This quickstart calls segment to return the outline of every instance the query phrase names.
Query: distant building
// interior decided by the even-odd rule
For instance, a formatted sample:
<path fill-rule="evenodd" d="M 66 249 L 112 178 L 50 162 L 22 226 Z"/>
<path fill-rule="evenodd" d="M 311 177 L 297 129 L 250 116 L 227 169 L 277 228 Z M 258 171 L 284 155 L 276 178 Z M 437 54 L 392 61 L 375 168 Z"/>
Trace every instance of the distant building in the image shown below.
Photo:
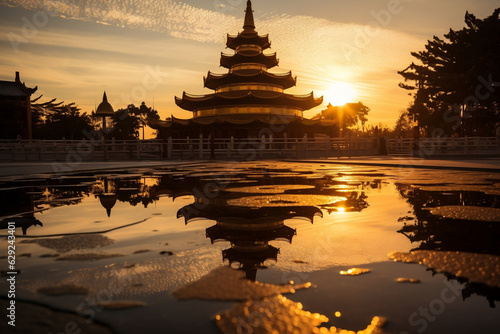
<path fill-rule="evenodd" d="M 283 73 L 274 73 L 267 71 L 279 64 L 275 53 L 267 54 L 262 52 L 270 47 L 269 35 L 261 36 L 256 32 L 251 1 L 247 1 L 243 30 L 236 36 L 228 35 L 226 46 L 236 52 L 229 54 L 221 54 L 220 66 L 228 69 L 228 73 L 218 74 L 210 72 L 204 79 L 204 87 L 214 90 L 213 94 L 193 95 L 184 92 L 181 98 L 176 97 L 175 102 L 180 108 L 193 112 L 193 117 L 189 119 L 178 119 L 173 116 L 165 121 L 152 121 L 150 126 L 159 131 L 159 136 L 165 138 L 193 138 L 213 136 L 213 138 L 226 138 L 271 137 L 302 137 L 307 134 L 311 138 L 317 134 L 332 135 L 334 121 L 304 119 L 303 112 L 322 104 L 323 98 L 315 98 L 312 92 L 305 95 L 295 95 L 284 93 L 285 90 L 296 85 L 296 81 L 291 72 Z"/>
<path fill-rule="evenodd" d="M 16 72 L 15 81 L 0 81 L 0 115 L 1 119 L 0 126 L 0 139 L 14 139 L 18 138 L 27 139 L 32 139 L 31 104 L 31 95 L 35 93 L 38 87 L 28 88 L 20 79 L 19 72 Z"/>

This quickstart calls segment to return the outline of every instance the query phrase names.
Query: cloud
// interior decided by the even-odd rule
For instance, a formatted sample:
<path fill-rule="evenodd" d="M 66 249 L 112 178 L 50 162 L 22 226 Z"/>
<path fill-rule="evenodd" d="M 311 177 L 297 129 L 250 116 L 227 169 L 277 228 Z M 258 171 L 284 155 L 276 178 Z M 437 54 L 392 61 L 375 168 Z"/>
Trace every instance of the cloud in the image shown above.
<path fill-rule="evenodd" d="M 235 18 L 217 11 L 211 11 L 194 7 L 180 2 L 169 0 L 158 1 L 148 0 L 105 0 L 59 1 L 43 0 L 39 1 L 27 0 L 1 0 L 0 5 L 16 7 L 22 7 L 29 10 L 48 12 L 52 15 L 64 18 L 82 20 L 135 29 L 140 29 L 164 33 L 177 37 L 191 39 L 204 42 L 217 42 L 224 33 L 237 22 Z"/>
<path fill-rule="evenodd" d="M 292 69 L 298 77 L 298 86 L 289 92 L 300 94 L 314 90 L 321 96 L 337 81 L 350 82 L 358 91 L 358 97 L 374 110 L 382 110 L 379 119 L 383 121 L 397 117 L 397 110 L 406 107 L 408 95 L 396 85 L 401 79 L 396 73 L 411 62 L 410 51 L 420 50 L 426 42 L 411 35 L 368 24 L 340 23 L 311 16 L 276 14 L 256 16 L 257 30 L 262 34 L 270 33 L 273 51 L 277 51 L 281 69 Z M 166 94 L 177 95 L 184 89 L 193 93 L 202 92 L 201 77 L 208 68 L 218 70 L 217 51 L 213 55 L 213 64 L 202 65 L 208 67 L 198 73 L 199 78 L 190 85 L 182 77 L 178 69 L 185 65 L 192 70 L 200 68 L 194 57 L 208 59 L 207 52 L 224 49 L 224 37 L 226 33 L 235 34 L 242 29 L 243 5 L 228 11 L 215 5 L 213 10 L 200 9 L 178 1 L 166 0 L 103 0 L 64 1 L 44 0 L 0 0 L 0 5 L 19 7 L 35 11 L 41 10 L 63 18 L 86 21 L 126 28 L 157 32 L 177 38 L 170 45 L 179 53 L 169 71 L 180 74 L 173 79 L 187 83 L 185 87 L 176 87 Z M 74 35 L 74 31 L 70 33 L 47 32 L 40 30 L 40 35 L 32 42 L 66 49 L 65 54 L 72 54 L 71 50 L 81 49 L 98 52 L 100 57 L 110 52 L 116 54 L 115 60 L 119 60 L 119 69 L 113 69 L 113 63 L 105 58 L 100 64 L 106 64 L 106 80 L 122 80 L 111 76 L 122 76 L 120 71 L 129 70 L 131 77 L 134 71 L 145 66 L 127 65 L 141 59 L 153 64 L 162 63 L 161 57 L 165 57 L 170 52 L 164 47 L 158 47 L 158 52 L 149 52 L 159 40 L 134 41 L 134 47 L 130 49 L 130 36 L 116 37 L 102 41 L 94 35 Z M 91 82 L 96 82 L 100 72 L 97 65 L 99 61 L 92 62 L 82 58 L 77 70 L 90 73 L 77 80 L 78 84 L 89 79 L 87 75 L 96 78 Z M 238 16 L 228 15 L 230 11 Z M 174 104 L 169 109 L 176 110 Z M 192 42 L 186 44 L 182 40 Z"/>

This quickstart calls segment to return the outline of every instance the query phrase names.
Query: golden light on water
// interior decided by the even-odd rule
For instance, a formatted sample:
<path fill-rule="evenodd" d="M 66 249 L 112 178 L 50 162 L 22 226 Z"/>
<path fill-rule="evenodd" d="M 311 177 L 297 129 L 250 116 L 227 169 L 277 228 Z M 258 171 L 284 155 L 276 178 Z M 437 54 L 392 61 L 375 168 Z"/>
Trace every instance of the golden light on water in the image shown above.
<path fill-rule="evenodd" d="M 344 213 L 346 209 L 343 207 L 338 207 L 337 210 L 337 212 L 342 213 Z"/>
<path fill-rule="evenodd" d="M 336 82 L 331 85 L 329 90 L 324 93 L 324 99 L 325 103 L 329 103 L 334 106 L 338 106 L 346 104 L 346 103 L 355 102 L 356 96 L 356 90 L 353 85 L 347 82 Z"/>
<path fill-rule="evenodd" d="M 340 271 L 340 275 L 347 276 L 355 276 L 368 273 L 372 270 L 369 269 L 361 268 L 351 268 L 345 271 Z"/>

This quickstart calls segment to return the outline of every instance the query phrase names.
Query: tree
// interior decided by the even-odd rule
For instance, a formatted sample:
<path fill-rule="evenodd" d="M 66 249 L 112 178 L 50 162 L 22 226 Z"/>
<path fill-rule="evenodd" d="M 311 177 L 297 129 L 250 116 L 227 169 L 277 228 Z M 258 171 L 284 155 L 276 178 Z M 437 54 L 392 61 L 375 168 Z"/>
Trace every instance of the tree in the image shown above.
<path fill-rule="evenodd" d="M 110 137 L 121 140 L 134 140 L 139 139 L 139 132 L 140 124 L 139 117 L 132 112 L 137 108 L 131 103 L 127 108 L 117 110 L 112 117 L 112 125 L 110 129 L 108 134 L 108 138 Z"/>
<path fill-rule="evenodd" d="M 393 133 L 396 137 L 411 137 L 412 135 L 413 121 L 411 117 L 410 116 L 409 108 L 406 110 L 401 111 L 400 115 L 396 123 Z"/>
<path fill-rule="evenodd" d="M 335 120 L 340 128 L 341 126 L 344 134 L 346 129 L 355 125 L 360 122 L 363 128 L 367 120 L 367 116 L 370 110 L 370 108 L 366 106 L 361 102 L 356 103 L 348 103 L 344 105 L 340 106 L 333 106 L 329 103 L 326 109 L 321 111 L 322 112 L 314 117 L 316 119 Z"/>
<path fill-rule="evenodd" d="M 404 83 L 399 83 L 400 87 L 409 91 L 414 98 L 413 106 L 408 109 L 410 116 L 418 118 L 419 125 L 425 127 L 430 133 L 435 129 L 439 129 L 441 133 L 449 133 L 461 129 L 462 134 L 476 134 L 493 135 L 495 122 L 500 122 L 500 7 L 494 11 L 492 15 L 482 20 L 467 12 L 465 16 L 465 27 L 457 31 L 450 29 L 449 33 L 444 35 L 444 40 L 436 36 L 426 44 L 424 51 L 412 52 L 412 56 L 418 60 L 418 64 L 412 63 L 405 69 L 398 72 L 404 79 Z"/>
<path fill-rule="evenodd" d="M 126 109 L 118 109 L 112 119 L 112 125 L 109 136 L 122 140 L 132 140 L 139 139 L 139 130 L 142 126 L 143 131 L 149 120 L 155 120 L 159 119 L 158 112 L 149 107 L 142 101 L 141 107 L 137 107 L 133 104 L 129 104 Z"/>
<path fill-rule="evenodd" d="M 135 115 L 140 117 L 139 120 L 140 124 L 142 128 L 143 136 L 143 140 L 144 138 L 144 130 L 147 125 L 148 125 L 148 121 L 157 120 L 160 118 L 157 111 L 150 107 L 146 106 L 145 102 L 142 102 L 140 107 L 138 108 L 134 108 L 132 111 Z"/>
<path fill-rule="evenodd" d="M 39 103 L 38 102 L 42 96 L 32 100 L 32 112 L 33 138 L 42 139 L 64 139 L 79 140 L 85 138 L 85 133 L 92 130 L 91 119 L 87 113 L 81 113 L 75 103 L 64 104 L 64 102 L 57 102 L 55 98 L 47 102 Z"/>

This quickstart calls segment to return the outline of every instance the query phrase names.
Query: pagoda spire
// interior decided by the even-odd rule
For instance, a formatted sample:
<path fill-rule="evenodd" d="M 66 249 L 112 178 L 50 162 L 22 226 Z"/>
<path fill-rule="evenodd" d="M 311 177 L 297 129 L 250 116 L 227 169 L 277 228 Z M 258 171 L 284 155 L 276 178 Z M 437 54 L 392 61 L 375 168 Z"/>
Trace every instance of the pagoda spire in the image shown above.
<path fill-rule="evenodd" d="M 245 11 L 245 15 L 244 26 L 243 25 L 244 30 L 255 30 L 255 27 L 253 13 L 252 7 L 251 0 L 248 0 L 247 3 L 247 7 Z"/>

